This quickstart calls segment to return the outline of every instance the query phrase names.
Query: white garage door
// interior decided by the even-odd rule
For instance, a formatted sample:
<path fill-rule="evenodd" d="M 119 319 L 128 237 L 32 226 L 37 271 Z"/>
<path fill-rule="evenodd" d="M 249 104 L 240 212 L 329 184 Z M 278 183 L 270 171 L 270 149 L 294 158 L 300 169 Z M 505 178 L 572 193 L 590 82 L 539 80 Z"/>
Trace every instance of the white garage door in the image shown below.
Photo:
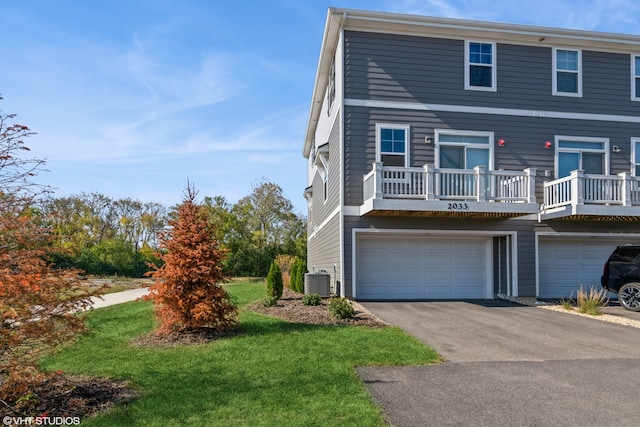
<path fill-rule="evenodd" d="M 362 234 L 357 237 L 356 248 L 356 298 L 363 300 L 397 300 L 491 298 L 490 283 L 491 238 L 452 237 L 432 236 L 391 236 Z"/>
<path fill-rule="evenodd" d="M 538 298 L 565 298 L 576 297 L 578 290 L 582 284 L 587 290 L 592 284 L 596 289 L 601 290 L 600 279 L 604 264 L 616 246 L 631 242 L 624 240 L 612 240 L 596 238 L 584 239 L 571 239 L 547 237 L 541 236 L 539 240 L 538 255 L 539 259 L 538 263 L 539 269 L 538 273 L 539 287 Z"/>

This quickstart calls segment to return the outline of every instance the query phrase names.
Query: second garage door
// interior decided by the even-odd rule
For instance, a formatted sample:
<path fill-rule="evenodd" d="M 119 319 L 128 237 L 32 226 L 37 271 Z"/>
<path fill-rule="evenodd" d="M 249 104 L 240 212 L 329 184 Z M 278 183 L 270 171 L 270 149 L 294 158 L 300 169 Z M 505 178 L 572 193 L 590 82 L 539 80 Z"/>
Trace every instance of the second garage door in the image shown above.
<path fill-rule="evenodd" d="M 362 300 L 409 300 L 432 299 L 476 299 L 491 298 L 490 286 L 491 280 L 491 237 L 473 237 L 385 235 L 364 233 L 356 237 L 356 298 Z"/>
<path fill-rule="evenodd" d="M 576 238 L 544 237 L 540 236 L 538 247 L 538 278 L 539 282 L 538 297 L 555 299 L 576 297 L 577 292 L 581 285 L 587 289 L 592 285 L 598 290 L 601 290 L 600 279 L 604 264 L 616 246 L 634 242 L 622 238 L 614 240 L 598 238 Z"/>

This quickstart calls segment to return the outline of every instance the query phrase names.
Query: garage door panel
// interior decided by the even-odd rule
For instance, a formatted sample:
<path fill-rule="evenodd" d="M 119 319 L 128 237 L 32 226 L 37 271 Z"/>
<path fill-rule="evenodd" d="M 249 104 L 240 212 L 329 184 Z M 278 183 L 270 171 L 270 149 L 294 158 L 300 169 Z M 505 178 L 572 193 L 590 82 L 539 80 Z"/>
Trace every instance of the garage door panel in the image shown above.
<path fill-rule="evenodd" d="M 623 244 L 635 242 L 622 237 L 618 240 L 603 238 L 578 238 L 540 237 L 538 247 L 538 279 L 539 285 L 538 294 L 539 298 L 566 298 L 575 297 L 581 285 L 587 288 L 592 286 L 600 290 L 600 278 L 604 264 L 615 247 Z"/>
<path fill-rule="evenodd" d="M 450 283 L 453 279 L 452 272 L 448 271 L 443 271 L 441 272 L 431 272 L 423 274 L 423 278 L 426 282 L 427 280 L 435 284 L 439 282 L 445 282 Z"/>
<path fill-rule="evenodd" d="M 486 298 L 488 247 L 489 238 L 468 238 L 435 236 L 419 236 L 378 235 L 372 236 L 362 235 L 357 237 L 356 264 L 356 296 L 360 299 L 439 299 Z"/>
<path fill-rule="evenodd" d="M 425 298 L 430 299 L 455 299 L 455 294 L 452 289 L 448 286 L 432 286 L 425 290 Z"/>
<path fill-rule="evenodd" d="M 459 286 L 456 290 L 456 298 L 484 298 L 484 292 L 475 286 Z"/>
<path fill-rule="evenodd" d="M 467 286 L 471 286 L 476 287 L 478 282 L 481 278 L 478 274 L 478 269 L 473 271 L 457 271 L 453 272 L 453 276 L 452 279 L 461 282 Z"/>

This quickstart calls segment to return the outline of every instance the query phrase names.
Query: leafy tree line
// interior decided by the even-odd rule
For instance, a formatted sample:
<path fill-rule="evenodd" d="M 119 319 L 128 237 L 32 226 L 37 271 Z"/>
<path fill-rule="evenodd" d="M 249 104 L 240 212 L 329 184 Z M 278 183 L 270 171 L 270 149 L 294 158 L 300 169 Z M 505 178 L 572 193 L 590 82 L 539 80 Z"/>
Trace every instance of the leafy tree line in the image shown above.
<path fill-rule="evenodd" d="M 169 209 L 158 203 L 145 203 L 130 199 L 116 199 L 97 193 L 84 193 L 66 197 L 50 197 L 40 201 L 36 209 L 46 220 L 57 236 L 55 244 L 63 248 L 64 252 L 56 254 L 54 260 L 57 266 L 64 268 L 74 267 L 94 275 L 119 275 L 133 277 L 140 277 L 149 270 L 148 263 L 158 265 L 161 261 L 155 256 L 159 251 L 158 235 L 167 227 L 169 219 L 177 215 L 177 206 Z M 223 196 L 205 197 L 201 206 L 212 225 L 221 249 L 227 253 L 222 266 L 224 273 L 229 276 L 266 276 L 271 262 L 279 253 L 303 257 L 306 252 L 305 218 L 293 212 L 293 205 L 283 194 L 282 187 L 272 182 L 263 180 L 254 185 L 252 193 L 232 205 Z"/>
<path fill-rule="evenodd" d="M 304 217 L 293 212 L 293 204 L 283 195 L 283 189 L 277 184 L 264 180 L 255 184 L 252 193 L 232 205 L 223 197 L 205 197 L 202 206 L 206 210 L 218 233 L 217 237 L 222 248 L 228 252 L 223 267 L 226 274 L 236 276 L 245 276 L 264 277 L 268 274 L 271 263 L 277 255 L 284 254 L 306 258 L 306 221 Z"/>
<path fill-rule="evenodd" d="M 163 205 L 156 203 L 143 203 L 129 198 L 117 200 L 98 193 L 81 193 L 83 194 L 57 198 L 50 197 L 39 202 L 38 208 L 50 227 L 54 228 L 57 239 L 55 243 L 66 251 L 54 258 L 55 263 L 61 268 L 74 267 L 83 270 L 88 274 L 103 275 L 120 275 L 134 277 L 140 277 L 148 270 L 147 263 L 159 261 L 154 256 L 158 246 L 157 237 L 166 225 L 167 210 Z"/>

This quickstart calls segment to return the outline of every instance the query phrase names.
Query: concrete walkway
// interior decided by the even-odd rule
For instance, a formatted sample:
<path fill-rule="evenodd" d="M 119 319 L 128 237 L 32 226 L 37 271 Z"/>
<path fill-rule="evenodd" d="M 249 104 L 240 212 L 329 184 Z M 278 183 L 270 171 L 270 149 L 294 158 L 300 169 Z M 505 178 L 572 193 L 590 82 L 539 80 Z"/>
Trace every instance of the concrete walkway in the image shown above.
<path fill-rule="evenodd" d="M 101 298 L 97 297 L 92 297 L 92 308 L 96 309 L 110 306 L 127 302 L 134 301 L 139 298 L 149 293 L 148 288 L 138 288 L 140 289 L 135 289 L 107 294 L 103 295 Z"/>

